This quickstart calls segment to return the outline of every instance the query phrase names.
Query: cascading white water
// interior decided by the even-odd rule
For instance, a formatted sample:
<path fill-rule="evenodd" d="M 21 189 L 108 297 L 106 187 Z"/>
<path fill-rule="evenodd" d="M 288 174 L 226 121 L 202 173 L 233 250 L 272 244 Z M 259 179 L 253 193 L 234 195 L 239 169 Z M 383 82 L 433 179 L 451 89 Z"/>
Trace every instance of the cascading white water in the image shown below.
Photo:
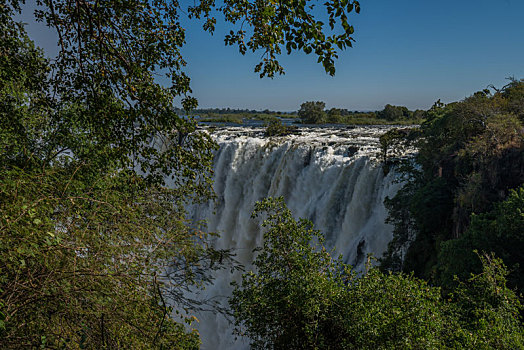
<path fill-rule="evenodd" d="M 400 185 L 396 182 L 394 172 L 385 176 L 377 159 L 379 148 L 378 137 L 389 127 L 361 127 L 344 129 L 324 128 L 300 128 L 297 135 L 270 138 L 264 137 L 262 128 L 229 127 L 215 130 L 213 134 L 220 147 L 215 157 L 214 174 L 214 187 L 217 197 L 217 202 L 191 209 L 191 217 L 196 220 L 207 219 L 209 231 L 221 234 L 215 243 L 217 248 L 233 249 L 236 253 L 236 258 L 248 268 L 253 260 L 253 249 L 261 244 L 262 236 L 259 223 L 251 217 L 255 202 L 265 197 L 283 196 L 294 216 L 310 219 L 316 228 L 325 234 L 327 248 L 334 248 L 337 255 L 342 254 L 345 262 L 350 263 L 359 271 L 363 268 L 368 252 L 377 257 L 383 253 L 392 237 L 392 226 L 385 224 L 387 213 L 383 203 L 384 199 L 395 194 Z M 203 343 L 202 349 L 218 349 L 247 348 L 247 340 L 236 340 L 231 333 L 232 328 L 222 315 L 201 314 L 199 328 Z M 206 291 L 206 296 L 225 296 L 231 293 L 230 283 L 232 279 L 239 279 L 239 275 L 232 275 L 227 271 L 216 276 L 216 280 Z"/>

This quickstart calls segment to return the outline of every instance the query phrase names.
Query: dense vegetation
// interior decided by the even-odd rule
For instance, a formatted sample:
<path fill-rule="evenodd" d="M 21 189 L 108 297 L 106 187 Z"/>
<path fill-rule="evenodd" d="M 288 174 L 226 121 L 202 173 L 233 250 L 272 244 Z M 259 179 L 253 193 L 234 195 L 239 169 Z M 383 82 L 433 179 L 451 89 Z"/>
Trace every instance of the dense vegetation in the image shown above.
<path fill-rule="evenodd" d="M 248 335 L 254 349 L 498 349 L 524 349 L 524 333 L 518 316 L 522 308 L 516 293 L 505 286 L 506 269 L 500 260 L 488 255 L 476 256 L 482 269 L 480 273 L 458 283 L 451 296 L 443 298 L 440 289 L 410 274 L 383 272 L 369 265 L 365 275 L 359 276 L 339 259 L 334 259 L 322 245 L 323 236 L 312 228 L 312 223 L 305 220 L 295 221 L 281 200 L 268 199 L 256 204 L 255 215 L 266 215 L 264 226 L 269 227 L 264 235 L 264 244 L 254 262 L 255 270 L 245 273 L 241 283 L 236 284 L 230 304 L 234 314 L 238 334 Z M 315 246 L 310 245 L 311 241 L 317 242 Z"/>
<path fill-rule="evenodd" d="M 274 115 L 293 116 L 295 112 L 290 112 L 274 111 L 267 109 L 263 110 L 247 109 L 234 109 L 227 107 L 229 108 L 197 108 L 192 110 L 191 113 L 195 115 L 203 116 L 214 115 L 255 115 L 259 114 L 264 115 Z M 179 108 L 175 108 L 175 111 L 179 114 L 183 114 L 187 112 L 183 109 Z"/>
<path fill-rule="evenodd" d="M 102 21 L 94 33 L 86 16 L 95 16 L 91 21 L 102 20 L 110 14 L 90 8 L 73 8 L 62 2 L 53 2 L 38 15 L 57 28 L 60 34 L 61 54 L 53 61 L 48 61 L 27 36 L 22 25 L 12 20 L 18 4 L 1 2 L 0 7 L 0 318 L 0 345 L 1 349 L 20 348 L 122 348 L 132 344 L 136 348 L 147 348 L 154 344 L 195 349 L 199 343 L 198 334 L 187 331 L 182 322 L 192 323 L 189 313 L 176 319 L 171 318 L 172 304 L 180 308 L 194 303 L 185 297 L 184 290 L 208 281 L 210 276 L 198 265 L 226 252 L 213 251 L 203 244 L 207 239 L 185 225 L 184 206 L 190 200 L 210 197 L 209 169 L 213 144 L 206 134 L 196 133 L 194 123 L 176 118 L 170 109 L 171 92 L 153 82 L 153 67 L 167 65 L 169 60 L 158 51 L 151 51 L 151 46 L 164 39 L 150 34 L 127 41 L 114 39 L 123 32 L 115 32 L 111 26 L 120 26 L 121 30 L 135 31 L 157 23 L 155 8 L 142 9 L 143 19 L 134 23 L 118 23 L 130 13 L 135 16 L 136 7 L 114 7 L 112 21 Z M 145 40 L 130 52 L 125 48 L 136 40 Z M 174 176 L 169 187 L 165 186 L 168 176 Z M 70 28 L 76 23 L 87 27 Z M 166 43 L 166 51 L 175 48 Z M 165 149 L 157 147 L 161 139 Z"/>
<path fill-rule="evenodd" d="M 336 108 L 332 108 L 326 111 L 324 102 L 320 101 L 309 101 L 302 104 L 297 114 L 301 118 L 301 122 L 307 124 L 320 124 L 324 123 L 337 124 L 365 124 L 369 125 L 382 124 L 420 124 L 423 120 L 425 113 L 421 110 L 411 111 L 403 106 L 394 106 L 387 104 L 382 111 L 368 112 L 350 111 L 346 109 Z"/>
<path fill-rule="evenodd" d="M 399 146 L 404 147 L 413 146 L 419 149 L 415 159 L 398 162 L 398 169 L 404 172 L 406 183 L 402 190 L 387 203 L 390 210 L 390 220 L 395 226 L 394 240 L 383 263 L 384 267 L 396 270 L 414 271 L 417 276 L 423 277 L 451 289 L 454 274 L 464 277 L 480 271 L 481 267 L 472 251 L 476 248 L 480 251 L 495 252 L 510 268 L 509 285 L 523 291 L 521 263 L 523 259 L 523 189 L 518 187 L 524 183 L 524 81 L 513 80 L 502 89 L 480 91 L 460 102 L 444 105 L 438 102 L 426 113 L 427 119 L 417 130 L 393 131 L 383 136 L 382 140 L 385 154 Z"/>
<path fill-rule="evenodd" d="M 266 110 L 262 111 L 250 110 L 237 110 L 226 108 L 228 109 L 198 109 L 191 112 L 199 122 L 208 122 L 228 123 L 243 124 L 245 120 L 269 122 L 279 118 L 297 118 L 295 113 L 278 112 Z M 181 112 L 180 115 L 184 115 L 184 112 Z"/>
<path fill-rule="evenodd" d="M 264 77 L 284 72 L 277 59 L 282 50 L 314 52 L 328 74 L 333 74 L 337 50 L 351 46 L 353 27 L 348 24 L 348 14 L 359 10 L 358 1 L 330 2 L 324 7 L 330 23 L 320 23 L 306 1 L 289 6 L 269 1 L 258 2 L 228 1 L 228 6 L 218 7 L 212 2 L 202 1 L 185 8 L 172 1 L 112 0 L 100 1 L 43 0 L 31 3 L 36 7 L 35 18 L 57 31 L 59 55 L 48 60 L 27 35 L 22 24 L 14 20 L 24 1 L 0 0 L 0 349 L 50 348 L 133 349 L 166 348 L 195 349 L 200 342 L 198 333 L 192 330 L 193 310 L 206 306 L 189 298 L 186 291 L 202 287 L 211 280 L 210 271 L 228 266 L 229 252 L 210 249 L 207 235 L 185 223 L 185 208 L 188 203 L 211 198 L 210 173 L 214 144 L 208 135 L 197 131 L 195 121 L 178 117 L 173 104 L 175 97 L 182 97 L 182 108 L 186 111 L 196 107 L 197 101 L 192 97 L 181 48 L 185 41 L 185 29 L 181 25 L 181 15 L 204 20 L 204 29 L 213 33 L 216 12 L 221 12 L 236 31 L 226 37 L 226 44 L 237 45 L 240 52 L 263 50 L 263 60 L 254 68 Z M 168 86 L 158 85 L 158 74 L 164 74 L 170 82 Z"/>

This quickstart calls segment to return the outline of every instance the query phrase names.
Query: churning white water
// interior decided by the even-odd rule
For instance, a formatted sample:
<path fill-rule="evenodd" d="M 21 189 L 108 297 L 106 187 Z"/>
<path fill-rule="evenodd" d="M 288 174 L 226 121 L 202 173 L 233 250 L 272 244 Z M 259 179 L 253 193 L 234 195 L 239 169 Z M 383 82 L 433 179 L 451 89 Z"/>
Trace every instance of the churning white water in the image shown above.
<path fill-rule="evenodd" d="M 261 244 L 262 236 L 259 223 L 250 217 L 255 202 L 265 197 L 283 196 L 294 216 L 310 219 L 316 228 L 325 234 L 327 247 L 332 248 L 357 269 L 362 269 L 368 252 L 379 258 L 392 238 L 392 227 L 384 222 L 387 215 L 383 202 L 386 197 L 394 195 L 400 186 L 395 180 L 395 174 L 391 172 L 385 176 L 377 159 L 379 151 L 378 137 L 389 127 L 369 127 L 343 128 L 300 128 L 297 135 L 267 138 L 262 128 L 223 127 L 213 131 L 213 135 L 220 147 L 215 156 L 214 171 L 214 187 L 217 197 L 215 203 L 192 208 L 191 215 L 194 220 L 207 220 L 209 231 L 221 234 L 215 243 L 217 248 L 232 248 L 238 254 L 236 258 L 249 269 L 253 259 L 253 249 Z M 202 349 L 235 349 L 249 347 L 246 339 L 235 339 L 231 332 L 232 328 L 223 316 L 207 313 L 200 316 L 199 328 L 203 343 Z M 230 282 L 241 277 L 225 271 L 216 276 L 214 284 L 206 289 L 206 296 L 224 296 L 224 304 L 231 291 Z"/>

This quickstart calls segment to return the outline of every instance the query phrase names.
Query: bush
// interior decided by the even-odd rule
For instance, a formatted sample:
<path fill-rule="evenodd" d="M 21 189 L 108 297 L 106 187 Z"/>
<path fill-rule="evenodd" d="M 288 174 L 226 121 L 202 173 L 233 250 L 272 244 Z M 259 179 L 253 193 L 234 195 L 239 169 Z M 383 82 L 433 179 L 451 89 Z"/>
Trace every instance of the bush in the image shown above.
<path fill-rule="evenodd" d="M 296 130 L 296 127 L 289 126 L 283 125 L 283 124 L 280 119 L 276 118 L 273 118 L 267 125 L 265 132 L 265 135 L 270 137 L 273 136 L 284 136 L 288 135 L 292 133 Z"/>

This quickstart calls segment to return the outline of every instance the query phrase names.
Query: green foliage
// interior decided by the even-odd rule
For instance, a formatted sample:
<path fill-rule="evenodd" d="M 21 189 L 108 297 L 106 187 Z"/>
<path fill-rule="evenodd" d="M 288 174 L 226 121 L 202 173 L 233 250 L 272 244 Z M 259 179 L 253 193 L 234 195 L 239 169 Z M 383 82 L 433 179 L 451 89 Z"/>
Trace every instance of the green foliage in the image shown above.
<path fill-rule="evenodd" d="M 407 249 L 417 237 L 418 230 L 415 221 L 412 216 L 409 207 L 403 204 L 409 202 L 411 198 L 418 188 L 418 183 L 412 179 L 407 180 L 402 189 L 392 198 L 387 197 L 384 203 L 388 211 L 388 216 L 386 219 L 386 223 L 393 225 L 393 239 L 388 243 L 388 248 L 380 260 L 382 268 L 391 271 L 402 271 Z"/>
<path fill-rule="evenodd" d="M 198 121 L 201 122 L 209 122 L 214 123 L 212 122 L 225 123 L 231 123 L 242 124 L 244 119 L 244 115 L 223 115 L 207 114 L 199 119 Z"/>
<path fill-rule="evenodd" d="M 298 115 L 302 118 L 303 122 L 312 124 L 319 123 L 347 124 L 352 125 L 413 125 L 422 123 L 425 117 L 425 112 L 418 110 L 414 112 L 410 111 L 405 107 L 387 105 L 384 110 L 376 112 L 367 112 L 349 111 L 346 109 L 334 108 L 324 111 L 325 105 L 319 105 L 319 102 L 307 102 L 302 105 Z M 396 145 L 401 146 L 400 143 Z"/>
<path fill-rule="evenodd" d="M 245 45 L 253 50 L 265 49 L 266 57 L 256 69 L 269 77 L 283 70 L 275 59 L 283 46 L 315 53 L 328 73 L 334 74 L 335 45 L 342 49 L 351 44 L 353 29 L 348 23 L 347 13 L 360 11 L 358 1 L 326 3 L 330 30 L 341 24 L 341 32 L 328 35 L 324 25 L 315 19 L 307 1 L 295 4 L 228 1 L 227 6 L 218 6 L 213 2 L 197 2 L 185 10 L 175 1 L 95 1 L 44 0 L 36 2 L 35 17 L 57 32 L 59 55 L 49 61 L 27 36 L 22 25 L 13 19 L 20 10 L 21 0 L 2 0 L 0 4 L 0 348 L 89 348 L 93 349 L 198 348 L 199 335 L 191 329 L 191 311 L 205 305 L 187 298 L 187 291 L 202 287 L 211 281 L 210 271 L 226 267 L 231 258 L 230 253 L 209 248 L 208 236 L 187 225 L 184 208 L 190 202 L 207 200 L 212 196 L 210 172 L 215 145 L 207 134 L 198 131 L 194 119 L 178 117 L 173 101 L 180 96 L 185 113 L 196 107 L 197 101 L 192 97 L 181 49 L 186 40 L 181 15 L 207 18 L 204 29 L 212 31 L 214 27 L 213 11 L 222 12 L 231 25 L 245 19 L 251 27 L 253 36 Z M 227 35 L 226 44 L 238 43 L 241 53 L 245 52 L 244 40 Z M 159 73 L 170 80 L 168 87 L 158 84 Z"/>
<path fill-rule="evenodd" d="M 414 270 L 419 277 L 437 278 L 436 266 L 444 255 L 438 258 L 441 243 L 451 239 L 461 238 L 468 229 L 471 215 L 489 212 L 495 203 L 505 199 L 511 189 L 520 186 L 524 181 L 524 129 L 520 118 L 522 111 L 518 109 L 523 103 L 522 87 L 524 82 L 514 80 L 502 89 L 492 93 L 488 90 L 480 91 L 460 102 L 445 105 L 438 101 L 425 113 L 426 121 L 421 125 L 420 132 L 414 140 L 384 136 L 384 146 L 403 147 L 414 145 L 420 150 L 414 159 L 419 166 L 403 166 L 401 170 L 410 181 L 387 205 L 390 211 L 390 221 L 396 225 L 395 237 L 384 260 L 384 266 L 390 268 L 385 262 L 394 263 L 397 269 L 399 252 L 406 252 L 403 267 L 405 271 Z M 457 264 L 453 271 L 464 269 L 462 276 L 477 270 L 468 270 L 474 264 Z M 518 259 L 500 255 L 509 263 Z M 455 248 L 466 248 L 469 243 L 463 242 Z M 464 254 L 473 262 L 470 246 L 470 251 Z M 448 274 L 444 283 L 448 284 L 453 274 Z M 488 235 L 488 230 L 481 234 Z M 485 239 L 478 237 L 481 242 Z"/>
<path fill-rule="evenodd" d="M 377 118 L 392 121 L 394 120 L 409 119 L 412 117 L 412 112 L 411 112 L 404 106 L 395 106 L 388 104 L 387 104 L 382 111 L 377 112 Z"/>
<path fill-rule="evenodd" d="M 402 156 L 409 147 L 413 147 L 413 144 L 420 135 L 420 128 L 412 128 L 406 129 L 394 128 L 379 136 L 380 147 L 381 146 L 382 159 L 384 163 L 388 162 L 390 157 L 398 157 Z"/>
<path fill-rule="evenodd" d="M 327 113 L 326 122 L 331 123 L 341 123 L 342 119 L 341 112 L 341 110 L 337 108 L 331 108 Z"/>
<path fill-rule="evenodd" d="M 169 292 L 172 288 L 181 289 L 201 281 L 190 270 L 174 269 L 180 262 L 189 269 L 209 254 L 198 243 L 196 233 L 189 230 L 181 219 L 181 209 L 172 203 L 169 191 L 157 188 L 133 192 L 122 192 L 122 186 L 138 189 L 129 182 L 142 180 L 122 174 L 110 176 L 103 174 L 87 182 L 82 177 L 82 168 L 72 174 L 65 168 L 54 167 L 43 172 L 29 173 L 21 169 L 2 170 L 0 186 L 0 232 L 2 239 L 0 243 L 0 310 L 2 321 L 0 336 L 2 348 L 64 347 L 69 348 L 124 348 L 132 344 L 133 348 L 150 348 L 154 344 L 159 347 L 198 348 L 198 333 L 190 332 L 170 317 L 172 310 L 167 304 L 182 305 L 191 301 Z M 188 315 L 178 319 L 192 322 Z M 173 251 L 178 251 L 174 261 Z"/>
<path fill-rule="evenodd" d="M 0 10 L 0 148 L 0 162 L 4 164 L 7 162 L 22 165 L 25 159 L 45 158 L 47 151 L 46 146 L 42 141 L 48 132 L 49 117 L 45 113 L 49 100 L 46 95 L 47 83 L 47 75 L 49 71 L 48 63 L 23 30 L 22 25 L 11 20 L 9 8 L 2 6 Z"/>
<path fill-rule="evenodd" d="M 343 115 L 337 123 L 343 124 L 354 125 L 418 125 L 423 121 L 420 119 L 411 119 L 393 120 L 377 119 L 374 112 L 368 112 L 366 113 L 356 113 L 352 115 Z"/>
<path fill-rule="evenodd" d="M 259 273 L 248 272 L 244 274 L 241 285 L 236 285 L 230 303 L 236 320 L 237 332 L 248 336 L 253 340 L 252 345 L 256 349 L 277 348 L 305 348 L 332 347 L 341 342 L 339 331 L 341 325 L 335 302 L 344 289 L 345 265 L 332 260 L 329 252 L 322 248 L 318 251 L 308 244 L 310 240 L 315 239 L 321 243 L 323 239 L 319 232 L 313 230 L 311 222 L 305 220 L 295 221 L 281 199 L 276 200 L 268 199 L 256 204 L 254 215 L 258 215 L 262 212 L 267 212 L 268 216 L 263 225 L 270 228 L 264 235 L 264 246 L 255 259 L 254 263 Z"/>
<path fill-rule="evenodd" d="M 301 104 L 300 110 L 298 111 L 298 115 L 302 120 L 303 123 L 308 124 L 317 124 L 325 122 L 325 103 L 320 101 L 310 101 Z"/>
<path fill-rule="evenodd" d="M 404 261 L 402 266 L 404 271 L 413 271 L 418 276 L 424 276 L 434 265 L 437 257 L 434 247 L 444 237 L 449 238 L 449 229 L 452 220 L 447 216 L 453 205 L 452 194 L 445 180 L 440 177 L 420 187 L 416 184 L 412 184 L 410 189 L 397 198 L 386 202 L 387 208 L 391 210 L 392 215 L 397 210 L 405 212 L 398 212 L 401 216 L 397 222 L 389 221 L 400 226 L 395 228 L 394 234 L 398 235 L 391 244 L 391 249 L 400 243 L 409 243 L 410 249 L 405 250 L 403 245 L 396 248 L 403 252 Z M 401 208 L 407 203 L 411 205 L 407 208 Z"/>
<path fill-rule="evenodd" d="M 288 135 L 292 133 L 296 130 L 296 127 L 288 126 L 284 125 L 281 121 L 280 119 L 274 118 L 268 123 L 266 128 L 265 135 L 270 137 L 273 136 L 284 136 Z"/>
<path fill-rule="evenodd" d="M 506 278 L 508 271 L 500 259 L 495 258 L 491 255 L 479 256 L 482 270 L 479 274 L 473 275 L 465 282 L 460 282 L 458 286 L 453 292 L 451 298 L 451 309 L 462 328 L 456 332 L 459 339 L 467 349 L 524 349 L 524 329 L 521 319 L 522 306 L 518 297 L 512 290 L 506 287 Z"/>
<path fill-rule="evenodd" d="M 50 1 L 42 3 L 35 15 L 58 31 L 60 54 L 48 63 L 27 37 L 22 26 L 11 20 L 15 10 L 7 4 L 2 5 L 3 16 L 0 37 L 2 44 L 2 119 L 2 158 L 26 170 L 28 157 L 35 167 L 43 167 L 56 162 L 88 162 L 102 171 L 109 171 L 113 167 L 126 168 L 146 175 L 149 183 L 165 183 L 166 177 L 172 177 L 179 188 L 191 187 L 195 197 L 210 195 L 210 180 L 206 170 L 211 166 L 213 143 L 205 133 L 196 132 L 194 121 L 178 118 L 172 109 L 173 98 L 188 91 L 182 72 L 175 78 L 179 68 L 172 62 L 178 58 L 176 47 L 181 44 L 174 29 L 168 34 L 161 34 L 162 26 L 154 30 L 162 19 L 156 17 L 158 9 L 145 7 L 134 2 L 117 3 L 97 9 L 94 4 L 83 2 L 70 7 L 68 1 Z M 169 73 L 175 80 L 168 90 L 155 82 L 155 69 L 171 66 Z M 158 146 L 162 142 L 170 145 L 161 152 Z"/>
<path fill-rule="evenodd" d="M 521 187 L 511 192 L 508 198 L 503 202 L 496 204 L 494 209 L 487 213 L 473 216 L 470 225 L 465 233 L 458 238 L 444 242 L 439 255 L 437 270 L 439 283 L 450 289 L 454 284 L 454 276 L 458 276 L 463 279 L 467 278 L 470 272 L 481 273 L 482 267 L 472 249 L 484 252 L 493 252 L 505 262 L 510 268 L 508 280 L 511 287 L 517 287 L 520 291 L 524 290 L 524 274 L 521 265 L 523 260 L 524 242 L 524 188 Z"/>
<path fill-rule="evenodd" d="M 254 216 L 266 212 L 264 243 L 254 262 L 255 271 L 246 271 L 240 284 L 236 284 L 230 303 L 235 319 L 236 332 L 251 338 L 253 347 L 259 349 L 349 349 L 462 349 L 481 348 L 524 349 L 523 329 L 519 317 L 521 307 L 518 297 L 505 284 L 506 271 L 500 260 L 489 257 L 482 257 L 483 272 L 460 284 L 451 298 L 442 299 L 440 289 L 412 276 L 400 273 L 383 272 L 369 265 L 365 274 L 359 277 L 339 260 L 334 260 L 322 245 L 323 235 L 311 229 L 311 223 L 302 219 L 295 221 L 281 199 L 267 199 L 256 204 Z"/>
<path fill-rule="evenodd" d="M 382 273 L 378 268 L 372 268 L 362 277 L 353 281 L 341 303 L 344 309 L 345 315 L 344 323 L 350 336 L 349 348 L 368 349 L 439 349 L 450 348 L 447 343 L 452 336 L 453 329 L 450 327 L 452 320 L 445 311 L 444 303 L 441 298 L 439 289 L 429 286 L 426 282 L 409 275 L 386 273 Z"/>
<path fill-rule="evenodd" d="M 244 54 L 249 50 L 254 52 L 258 50 L 264 50 L 264 58 L 255 68 L 255 72 L 260 72 L 261 77 L 266 76 L 273 77 L 276 73 L 283 74 L 283 68 L 279 63 L 276 57 L 284 50 L 289 54 L 294 51 L 302 51 L 307 54 L 314 52 L 327 73 L 335 75 L 334 59 L 338 58 L 337 49 L 341 50 L 352 46 L 354 28 L 348 21 L 348 16 L 351 12 L 360 13 L 360 4 L 357 0 L 341 1 L 328 1 L 323 4 L 327 14 L 327 24 L 319 20 L 315 2 L 309 0 L 276 2 L 269 1 L 255 2 L 232 0 L 228 0 L 223 7 L 216 8 L 225 16 L 226 20 L 232 23 L 242 23 L 236 31 L 232 30 L 225 38 L 226 45 L 237 45 L 240 53 Z M 206 18 L 204 29 L 213 33 L 215 26 L 216 20 L 212 11 L 216 6 L 214 1 L 202 1 L 189 9 L 189 15 Z M 252 28 L 252 32 L 245 30 L 244 24 Z"/>

